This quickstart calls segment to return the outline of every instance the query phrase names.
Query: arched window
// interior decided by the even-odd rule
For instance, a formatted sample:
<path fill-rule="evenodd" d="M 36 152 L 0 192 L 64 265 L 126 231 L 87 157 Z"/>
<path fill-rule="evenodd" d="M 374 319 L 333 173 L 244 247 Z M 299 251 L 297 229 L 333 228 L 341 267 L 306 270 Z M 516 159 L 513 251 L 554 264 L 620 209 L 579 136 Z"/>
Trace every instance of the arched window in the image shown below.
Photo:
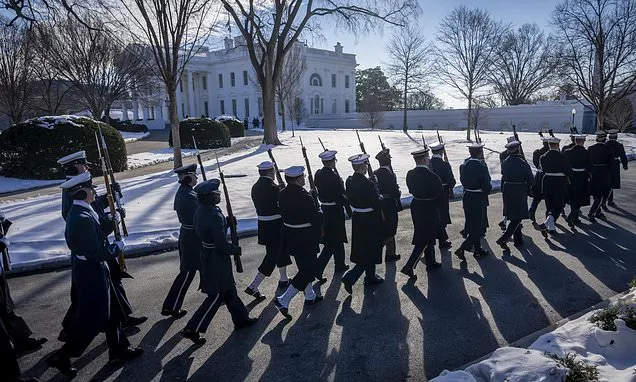
<path fill-rule="evenodd" d="M 322 80 L 320 76 L 316 73 L 315 73 L 310 76 L 310 86 L 313 86 L 322 87 Z"/>

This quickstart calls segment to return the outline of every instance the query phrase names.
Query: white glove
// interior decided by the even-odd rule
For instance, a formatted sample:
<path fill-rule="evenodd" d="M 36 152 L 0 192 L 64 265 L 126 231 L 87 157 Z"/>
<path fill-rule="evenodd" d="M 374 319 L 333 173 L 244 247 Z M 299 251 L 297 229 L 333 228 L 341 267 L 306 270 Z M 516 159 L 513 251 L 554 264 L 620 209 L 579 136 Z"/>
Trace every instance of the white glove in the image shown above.
<path fill-rule="evenodd" d="M 123 251 L 125 247 L 125 241 L 122 239 L 118 240 L 115 240 L 113 243 L 118 247 L 120 251 Z"/>
<path fill-rule="evenodd" d="M 117 223 L 121 223 L 121 215 L 116 211 L 114 215 L 109 215 L 110 219 L 116 221 Z"/>
<path fill-rule="evenodd" d="M 2 237 L 1 239 L 0 237 L 0 242 L 4 243 L 4 244 L 7 249 L 10 245 L 10 241 L 6 237 Z"/>

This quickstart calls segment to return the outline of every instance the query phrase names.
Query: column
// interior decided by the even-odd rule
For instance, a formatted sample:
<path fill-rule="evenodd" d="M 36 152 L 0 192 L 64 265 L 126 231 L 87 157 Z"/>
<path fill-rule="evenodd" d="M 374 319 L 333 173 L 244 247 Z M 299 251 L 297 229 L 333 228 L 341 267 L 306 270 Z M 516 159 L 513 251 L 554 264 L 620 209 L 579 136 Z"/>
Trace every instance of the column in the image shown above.
<path fill-rule="evenodd" d="M 188 77 L 188 83 L 187 85 L 188 89 L 187 95 L 188 93 L 188 108 L 189 112 L 188 113 L 190 117 L 195 117 L 195 115 L 194 98 L 195 98 L 193 82 L 193 75 L 192 71 L 188 71 L 187 73 Z"/>
<path fill-rule="evenodd" d="M 132 102 L 133 114 L 133 123 L 137 123 L 136 122 L 139 118 L 139 106 L 137 100 L 133 100 Z"/>
<path fill-rule="evenodd" d="M 208 110 L 209 116 L 210 118 L 214 117 L 215 113 L 214 111 L 216 106 L 213 100 L 213 85 L 212 87 L 213 81 L 213 73 L 211 72 L 207 72 L 208 84 L 207 82 L 208 96 Z"/>
<path fill-rule="evenodd" d="M 121 108 L 122 114 L 122 118 L 121 120 L 122 122 L 128 120 L 128 110 L 126 101 L 125 100 L 121 102 L 122 107 Z"/>

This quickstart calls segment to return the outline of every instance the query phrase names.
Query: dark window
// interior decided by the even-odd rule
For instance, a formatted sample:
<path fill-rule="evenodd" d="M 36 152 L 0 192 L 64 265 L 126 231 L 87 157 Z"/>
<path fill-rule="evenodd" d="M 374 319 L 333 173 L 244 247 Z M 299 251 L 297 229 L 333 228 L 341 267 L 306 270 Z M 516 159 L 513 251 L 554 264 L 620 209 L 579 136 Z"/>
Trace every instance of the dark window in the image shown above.
<path fill-rule="evenodd" d="M 310 76 L 310 86 L 313 86 L 322 87 L 322 80 L 320 76 L 316 73 L 315 73 Z"/>
<path fill-rule="evenodd" d="M 235 74 L 236 73 L 232 72 L 230 74 L 231 87 L 235 87 Z"/>
<path fill-rule="evenodd" d="M 232 99 L 232 112 L 233 116 L 237 116 L 238 115 L 237 110 L 237 101 L 236 99 Z"/>
<path fill-rule="evenodd" d="M 209 109 L 208 102 L 206 101 L 204 101 L 204 111 L 206 116 L 209 117 Z"/>
<path fill-rule="evenodd" d="M 245 110 L 244 111 L 245 117 L 249 117 L 250 116 L 249 109 L 249 100 L 250 99 L 246 98 L 244 100 L 244 106 Z"/>
<path fill-rule="evenodd" d="M 221 74 L 218 75 L 219 83 L 219 88 L 223 88 L 223 75 Z"/>
<path fill-rule="evenodd" d="M 225 114 L 225 107 L 224 100 L 220 100 L 220 114 Z"/>
<path fill-rule="evenodd" d="M 207 78 L 206 76 L 202 76 L 202 84 L 203 90 L 206 90 L 207 88 Z"/>
<path fill-rule="evenodd" d="M 336 88 L 336 74 L 332 74 L 331 76 L 332 88 Z"/>
<path fill-rule="evenodd" d="M 345 100 L 345 113 L 349 113 L 350 111 L 350 102 L 349 100 Z"/>
<path fill-rule="evenodd" d="M 345 77 L 345 88 L 349 88 L 350 86 L 350 78 L 347 74 Z"/>
<path fill-rule="evenodd" d="M 247 71 L 243 71 L 243 82 L 246 87 L 248 84 L 248 73 Z"/>

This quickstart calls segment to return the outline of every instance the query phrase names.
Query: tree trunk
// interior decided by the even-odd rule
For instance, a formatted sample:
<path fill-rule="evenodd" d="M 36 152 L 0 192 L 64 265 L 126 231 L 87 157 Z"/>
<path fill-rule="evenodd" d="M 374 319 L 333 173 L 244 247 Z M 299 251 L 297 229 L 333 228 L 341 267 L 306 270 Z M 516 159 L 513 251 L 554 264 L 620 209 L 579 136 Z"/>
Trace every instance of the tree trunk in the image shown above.
<path fill-rule="evenodd" d="M 605 116 L 605 112 L 597 112 L 596 115 L 597 122 L 596 131 L 603 130 L 604 130 Z"/>
<path fill-rule="evenodd" d="M 281 116 L 282 128 L 282 132 L 285 132 L 286 130 L 286 123 L 285 112 L 285 108 L 283 100 L 279 98 L 279 102 L 281 110 Z"/>
<path fill-rule="evenodd" d="M 179 128 L 179 119 L 177 105 L 177 100 L 176 85 L 172 88 L 168 89 L 168 96 L 169 100 L 168 113 L 172 135 L 174 166 L 175 169 L 183 166 L 181 151 L 181 146 Z"/>
<path fill-rule="evenodd" d="M 466 138 L 469 142 L 471 139 L 471 135 L 472 115 L 472 92 L 469 92 L 468 101 L 468 111 L 467 116 L 468 114 L 467 123 L 467 138 Z"/>
<path fill-rule="evenodd" d="M 406 75 L 404 81 L 403 104 L 403 109 L 404 107 L 403 114 L 403 131 L 406 132 L 408 131 L 407 120 L 407 102 L 408 82 L 408 75 Z"/>
<path fill-rule="evenodd" d="M 274 83 L 268 72 L 265 78 L 265 83 L 262 84 L 263 104 L 263 116 L 264 140 L 266 144 L 280 145 L 281 144 L 277 136 L 276 115 Z"/>

